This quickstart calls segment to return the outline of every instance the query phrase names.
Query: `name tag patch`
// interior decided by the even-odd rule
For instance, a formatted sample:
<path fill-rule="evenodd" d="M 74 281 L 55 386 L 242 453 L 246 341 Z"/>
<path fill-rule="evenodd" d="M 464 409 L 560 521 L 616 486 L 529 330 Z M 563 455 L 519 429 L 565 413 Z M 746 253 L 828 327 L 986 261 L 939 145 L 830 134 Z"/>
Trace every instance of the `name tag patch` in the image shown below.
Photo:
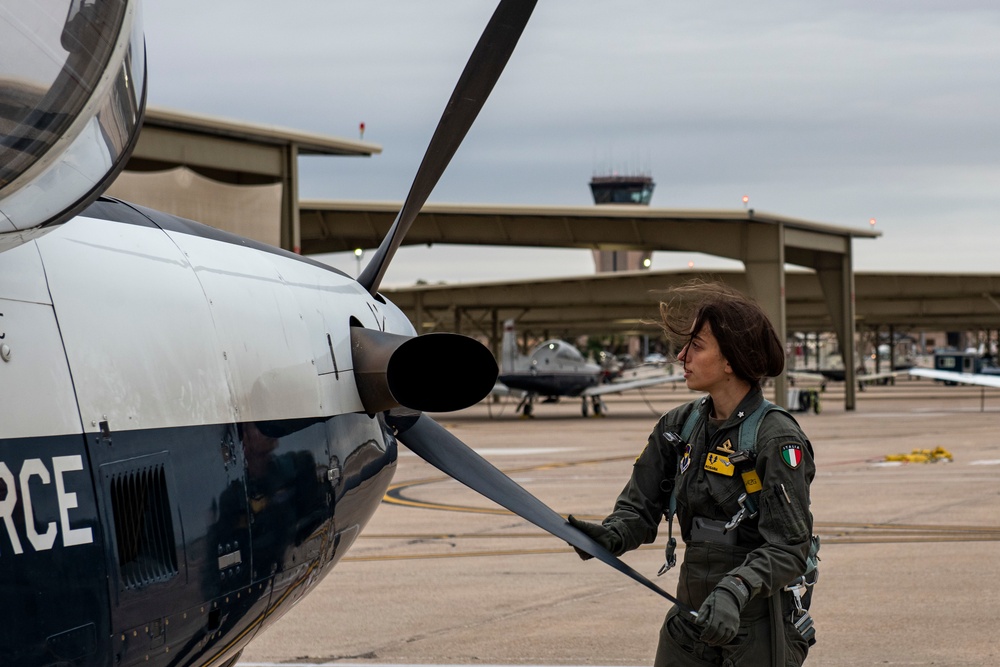
<path fill-rule="evenodd" d="M 750 470 L 741 474 L 744 482 L 744 486 L 747 494 L 751 494 L 756 493 L 762 490 L 762 486 L 761 481 L 755 470 Z"/>
<path fill-rule="evenodd" d="M 734 476 L 735 468 L 728 457 L 713 453 L 708 453 L 704 469 L 715 473 L 727 476 Z"/>

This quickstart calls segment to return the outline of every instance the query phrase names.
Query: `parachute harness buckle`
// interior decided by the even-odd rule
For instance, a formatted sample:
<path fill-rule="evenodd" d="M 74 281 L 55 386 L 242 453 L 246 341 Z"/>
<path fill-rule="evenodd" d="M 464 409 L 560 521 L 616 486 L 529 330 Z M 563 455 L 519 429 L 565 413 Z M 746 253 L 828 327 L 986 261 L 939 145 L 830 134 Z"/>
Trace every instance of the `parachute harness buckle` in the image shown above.
<path fill-rule="evenodd" d="M 811 644 L 815 636 L 815 631 L 814 622 L 809 612 L 803 605 L 802 601 L 809 587 L 815 584 L 815 581 L 811 582 L 807 581 L 805 576 L 801 576 L 790 584 L 782 589 L 790 593 L 794 604 L 795 608 L 791 613 L 791 620 L 795 628 L 804 639 Z"/>

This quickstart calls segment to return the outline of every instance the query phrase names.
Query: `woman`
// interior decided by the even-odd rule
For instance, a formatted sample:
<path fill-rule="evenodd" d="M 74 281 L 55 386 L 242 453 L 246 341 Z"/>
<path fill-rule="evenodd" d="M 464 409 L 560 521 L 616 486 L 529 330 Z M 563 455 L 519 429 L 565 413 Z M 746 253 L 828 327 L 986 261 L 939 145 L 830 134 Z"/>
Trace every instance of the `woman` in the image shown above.
<path fill-rule="evenodd" d="M 570 518 L 571 522 L 617 555 L 654 540 L 661 517 L 671 518 L 673 505 L 685 546 L 676 597 L 698 613 L 696 617 L 675 607 L 665 616 L 654 665 L 801 665 L 812 640 L 811 619 L 800 608 L 802 587 L 789 590 L 807 571 L 807 561 L 814 561 L 809 489 L 815 470 L 811 445 L 792 417 L 763 399 L 761 381 L 781 373 L 784 365 L 783 346 L 763 311 L 753 301 L 723 286 L 701 284 L 677 289 L 672 300 L 660 306 L 667 337 L 682 337 L 683 347 L 677 358 L 683 364 L 686 386 L 707 395 L 664 414 L 653 430 L 612 513 L 598 525 Z"/>

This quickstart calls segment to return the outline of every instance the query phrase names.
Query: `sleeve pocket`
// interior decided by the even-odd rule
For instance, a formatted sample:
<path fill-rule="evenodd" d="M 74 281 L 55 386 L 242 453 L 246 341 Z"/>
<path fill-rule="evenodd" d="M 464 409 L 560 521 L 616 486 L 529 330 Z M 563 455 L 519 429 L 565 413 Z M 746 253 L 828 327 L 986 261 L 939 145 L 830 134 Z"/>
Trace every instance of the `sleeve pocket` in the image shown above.
<path fill-rule="evenodd" d="M 770 542 L 783 543 L 797 543 L 805 541 L 810 537 L 811 531 L 806 514 L 796 501 L 793 495 L 790 500 L 779 489 L 772 487 L 761 492 L 761 514 L 759 528 L 762 536 Z"/>

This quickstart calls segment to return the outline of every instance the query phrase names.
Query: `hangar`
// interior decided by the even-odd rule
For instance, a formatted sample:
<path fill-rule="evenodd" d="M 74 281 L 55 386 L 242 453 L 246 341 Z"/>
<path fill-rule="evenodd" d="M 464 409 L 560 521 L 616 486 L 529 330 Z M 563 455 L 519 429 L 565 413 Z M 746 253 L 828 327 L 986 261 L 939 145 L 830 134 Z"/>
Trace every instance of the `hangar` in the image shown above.
<path fill-rule="evenodd" d="M 706 211 L 620 206 L 559 207 L 432 204 L 425 206 L 404 243 L 411 244 L 446 243 L 702 252 L 743 262 L 746 271 L 697 276 L 722 279 L 755 296 L 771 316 L 783 337 L 791 330 L 833 331 L 840 341 L 848 374 L 846 408 L 854 409 L 854 350 L 853 335 L 858 323 L 875 326 L 876 320 L 898 326 L 952 328 L 967 322 L 982 326 L 1000 319 L 994 277 L 889 275 L 854 276 L 851 245 L 854 238 L 876 238 L 878 232 L 823 224 L 748 210 Z M 378 246 L 401 206 L 391 202 L 298 202 L 297 155 L 372 156 L 382 151 L 376 144 L 150 108 L 134 155 L 109 194 L 214 225 L 306 255 Z M 424 286 L 384 292 L 424 331 L 442 327 L 484 333 L 497 332 L 497 321 L 512 314 L 526 326 L 557 331 L 597 333 L 640 330 L 658 301 L 654 294 L 696 274 L 642 271 L 520 283 L 468 286 Z M 785 380 L 778 379 L 775 396 L 784 396 Z M 807 269 L 786 271 L 786 263 Z"/>

